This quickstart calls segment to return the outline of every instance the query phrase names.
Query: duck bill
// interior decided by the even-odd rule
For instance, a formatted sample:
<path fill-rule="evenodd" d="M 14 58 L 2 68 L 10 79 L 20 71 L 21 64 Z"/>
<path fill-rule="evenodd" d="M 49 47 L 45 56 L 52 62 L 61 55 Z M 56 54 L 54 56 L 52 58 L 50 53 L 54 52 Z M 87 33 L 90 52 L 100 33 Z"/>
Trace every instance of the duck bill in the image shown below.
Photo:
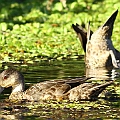
<path fill-rule="evenodd" d="M 0 86 L 0 93 L 3 93 L 1 92 L 5 89 L 4 88 Z"/>

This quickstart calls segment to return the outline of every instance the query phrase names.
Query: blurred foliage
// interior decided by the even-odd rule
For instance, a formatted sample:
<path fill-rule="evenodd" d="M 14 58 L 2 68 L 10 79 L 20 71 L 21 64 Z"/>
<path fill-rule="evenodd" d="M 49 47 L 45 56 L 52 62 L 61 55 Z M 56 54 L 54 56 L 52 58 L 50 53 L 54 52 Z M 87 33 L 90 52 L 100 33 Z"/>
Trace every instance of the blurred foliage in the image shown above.
<path fill-rule="evenodd" d="M 104 0 L 67 0 L 66 3 L 67 7 L 63 7 L 62 3 L 58 0 L 54 0 L 51 5 L 48 11 L 47 7 L 49 0 L 33 0 L 35 1 L 27 0 L 0 0 L 0 54 L 0 58 L 1 62 L 8 62 L 13 61 L 11 62 L 21 61 L 23 62 L 36 61 L 53 59 L 74 58 L 79 58 L 80 55 L 84 53 L 78 40 L 75 33 L 71 27 L 71 23 L 78 23 L 82 25 L 86 25 L 90 19 L 91 25 L 91 29 L 96 30 L 114 11 L 119 8 L 120 4 L 119 0 L 110 1 Z M 120 23 L 120 15 L 118 15 L 116 20 L 114 29 L 113 34 L 114 44 L 117 49 L 120 50 L 119 45 L 119 35 L 120 27 L 119 29 Z"/>

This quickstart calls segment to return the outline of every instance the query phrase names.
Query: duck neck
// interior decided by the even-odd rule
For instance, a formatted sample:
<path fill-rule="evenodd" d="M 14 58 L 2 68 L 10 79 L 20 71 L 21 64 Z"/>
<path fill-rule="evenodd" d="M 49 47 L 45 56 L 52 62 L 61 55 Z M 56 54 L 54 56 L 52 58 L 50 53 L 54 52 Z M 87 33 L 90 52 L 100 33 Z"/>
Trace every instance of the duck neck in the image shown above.
<path fill-rule="evenodd" d="M 18 84 L 12 87 L 12 93 L 19 92 L 23 92 L 24 90 L 24 84 L 20 83 L 21 84 Z"/>

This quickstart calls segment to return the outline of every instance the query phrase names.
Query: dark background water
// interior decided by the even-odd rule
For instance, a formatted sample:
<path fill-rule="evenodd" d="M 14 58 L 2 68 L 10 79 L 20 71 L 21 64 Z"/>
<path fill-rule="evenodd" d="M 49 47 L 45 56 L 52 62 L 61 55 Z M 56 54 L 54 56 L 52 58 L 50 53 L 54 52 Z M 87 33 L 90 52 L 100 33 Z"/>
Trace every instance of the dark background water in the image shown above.
<path fill-rule="evenodd" d="M 110 101 L 102 99 L 98 100 L 94 102 L 86 101 L 88 102 L 69 103 L 65 103 L 63 104 L 54 102 L 48 106 L 49 103 L 46 103 L 43 108 L 43 106 L 41 106 L 41 103 L 18 103 L 12 104 L 7 102 L 7 103 L 2 100 L 7 99 L 12 89 L 8 88 L 1 94 L 0 95 L 1 102 L 0 113 L 0 118 L 3 119 L 25 119 L 33 120 L 31 119 L 48 120 L 70 120 L 91 119 L 100 119 L 98 120 L 107 119 L 116 119 L 120 118 L 120 108 L 119 110 L 120 104 L 120 100 L 118 99 L 117 99 Z M 74 78 L 84 76 L 85 74 L 85 68 L 84 61 L 82 60 L 65 60 L 61 61 L 45 61 L 37 62 L 33 64 L 14 64 L 16 63 L 3 64 L 1 68 L 1 71 L 7 67 L 13 67 L 22 72 L 25 78 L 26 88 L 27 88 L 33 84 L 47 80 L 58 79 Z M 119 82 L 120 78 L 119 77 L 119 70 L 116 70 L 115 74 L 117 74 L 117 78 L 113 78 L 116 79 L 116 85 L 110 88 L 111 89 L 115 88 L 119 94 L 120 89 Z M 70 106 L 68 108 L 67 104 L 68 105 Z M 108 72 L 107 74 L 106 76 L 108 76 Z"/>

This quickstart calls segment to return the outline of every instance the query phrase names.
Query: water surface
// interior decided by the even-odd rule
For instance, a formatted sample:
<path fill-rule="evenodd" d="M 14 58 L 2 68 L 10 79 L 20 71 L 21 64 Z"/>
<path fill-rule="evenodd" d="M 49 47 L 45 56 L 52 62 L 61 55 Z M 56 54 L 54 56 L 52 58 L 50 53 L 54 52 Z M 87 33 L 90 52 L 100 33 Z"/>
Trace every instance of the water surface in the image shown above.
<path fill-rule="evenodd" d="M 101 97 L 96 101 L 92 102 L 93 101 L 87 101 L 73 102 L 75 103 L 69 102 L 65 102 L 63 103 L 54 101 L 50 103 L 49 102 L 41 103 L 32 103 L 28 102 L 24 103 L 10 103 L 2 100 L 7 99 L 10 93 L 11 89 L 11 88 L 6 89 L 2 94 L 0 94 L 1 103 L 0 110 L 0 118 L 3 119 L 19 119 L 24 120 L 22 119 L 28 120 L 26 119 L 33 120 L 31 119 L 48 120 L 70 120 L 91 119 L 101 119 L 99 120 L 106 119 L 116 119 L 120 118 L 120 108 L 119 110 L 120 104 L 119 96 L 120 90 L 119 80 L 120 81 L 119 75 L 120 71 L 118 70 L 114 70 L 110 71 L 102 70 L 98 69 L 100 70 L 93 71 L 92 72 L 94 76 L 98 75 L 99 77 L 92 80 L 98 81 L 96 82 L 101 82 L 101 80 L 115 80 L 115 85 L 108 87 L 108 90 L 115 92 L 113 93 L 117 92 L 118 96 L 111 99 L 105 100 L 105 99 Z M 26 88 L 27 88 L 33 84 L 47 80 L 57 79 L 61 79 L 74 78 L 84 76 L 86 75 L 85 65 L 83 60 L 64 60 L 62 61 L 45 61 L 39 62 L 32 64 L 26 64 L 28 65 L 22 64 L 3 64 L 1 71 L 7 66 L 11 66 L 21 71 L 23 74 L 25 78 Z"/>

